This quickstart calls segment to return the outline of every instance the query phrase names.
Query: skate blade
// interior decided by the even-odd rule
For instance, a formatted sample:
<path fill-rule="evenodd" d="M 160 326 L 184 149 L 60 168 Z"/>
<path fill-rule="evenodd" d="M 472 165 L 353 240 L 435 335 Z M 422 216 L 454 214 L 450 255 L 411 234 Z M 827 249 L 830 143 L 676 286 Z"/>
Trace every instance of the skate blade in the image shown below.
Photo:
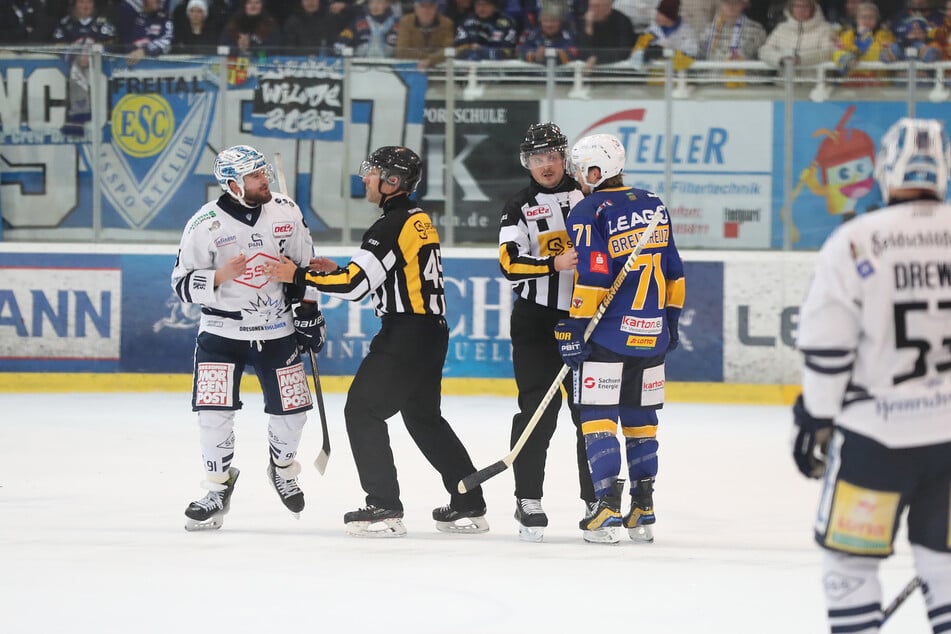
<path fill-rule="evenodd" d="M 464 518 L 456 521 L 461 522 L 468 521 L 464 524 L 458 524 L 454 522 L 436 522 L 436 527 L 438 531 L 452 534 L 477 534 L 484 533 L 489 531 L 489 525 L 483 516 L 478 517 Z"/>
<path fill-rule="evenodd" d="M 221 528 L 223 524 L 223 518 L 221 513 L 203 521 L 194 520 L 186 517 L 186 522 L 184 526 L 185 530 L 189 532 L 194 532 L 212 530 L 217 530 Z"/>
<path fill-rule="evenodd" d="M 347 533 L 351 536 L 357 537 L 378 538 L 392 538 L 405 536 L 407 532 L 405 527 L 401 519 L 387 519 L 376 522 L 360 521 L 346 523 Z M 382 528 L 372 528 L 381 526 L 382 524 Z"/>
<path fill-rule="evenodd" d="M 544 533 L 544 527 L 528 527 L 521 525 L 519 527 L 519 539 L 526 542 L 539 543 L 543 541 Z"/>
<path fill-rule="evenodd" d="M 653 543 L 654 539 L 652 528 L 649 526 L 644 525 L 631 528 L 628 529 L 630 539 L 636 543 L 643 544 Z"/>
<path fill-rule="evenodd" d="M 588 543 L 605 544 L 617 544 L 620 542 L 619 527 L 607 527 L 594 530 L 586 530 L 582 531 L 584 541 Z"/>

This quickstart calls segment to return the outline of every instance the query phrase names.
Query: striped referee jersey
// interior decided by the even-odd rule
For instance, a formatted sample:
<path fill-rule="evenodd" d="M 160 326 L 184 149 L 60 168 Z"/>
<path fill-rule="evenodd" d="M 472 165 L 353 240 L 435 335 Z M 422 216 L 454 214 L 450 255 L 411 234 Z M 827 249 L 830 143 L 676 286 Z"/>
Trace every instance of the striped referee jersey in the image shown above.
<path fill-rule="evenodd" d="M 315 286 L 321 293 L 357 302 L 370 293 L 374 293 L 377 316 L 396 314 L 445 315 L 446 307 L 440 245 L 438 233 L 429 216 L 406 196 L 401 194 L 383 202 L 383 214 L 364 234 L 360 248 L 347 265 L 330 272 L 318 273 L 299 269 L 295 282 Z"/>
<path fill-rule="evenodd" d="M 544 188 L 534 181 L 508 201 L 504 207 L 500 223 L 499 240 L 499 256 L 502 273 L 513 285 L 513 290 L 524 299 L 553 309 L 569 310 L 572 294 L 574 271 L 555 272 L 554 258 L 572 246 L 566 228 L 565 220 L 571 208 L 584 197 L 579 184 L 567 174 L 554 189 Z"/>

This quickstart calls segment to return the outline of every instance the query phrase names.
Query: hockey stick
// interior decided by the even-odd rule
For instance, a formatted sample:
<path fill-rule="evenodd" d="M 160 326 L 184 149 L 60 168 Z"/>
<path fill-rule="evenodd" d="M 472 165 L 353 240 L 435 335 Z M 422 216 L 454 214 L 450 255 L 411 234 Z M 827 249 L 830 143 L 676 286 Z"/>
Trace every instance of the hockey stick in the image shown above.
<path fill-rule="evenodd" d="M 457 486 L 459 493 L 466 493 L 509 468 L 514 462 L 557 391 L 569 370 L 568 366 L 563 364 L 511 451 L 500 460 L 462 479 Z M 618 274 L 583 333 L 583 341 L 587 342 L 628 274 L 635 266 L 637 258 L 653 235 L 663 215 L 656 212 L 645 228 L 634 249 L 628 257 L 622 269 Z"/>
<path fill-rule="evenodd" d="M 921 577 L 915 576 L 912 580 L 908 582 L 902 590 L 883 611 L 881 623 L 884 624 L 894 613 L 914 592 L 923 583 Z"/>
<path fill-rule="evenodd" d="M 322 447 L 320 452 L 314 460 L 314 465 L 320 474 L 324 474 L 329 458 L 331 450 L 329 434 L 316 356 L 313 350 L 309 350 L 311 365 L 311 370 L 314 383 L 315 394 L 322 432 Z M 278 183 L 282 193 L 287 194 L 287 187 L 280 153 L 275 153 L 274 157 L 275 167 Z"/>

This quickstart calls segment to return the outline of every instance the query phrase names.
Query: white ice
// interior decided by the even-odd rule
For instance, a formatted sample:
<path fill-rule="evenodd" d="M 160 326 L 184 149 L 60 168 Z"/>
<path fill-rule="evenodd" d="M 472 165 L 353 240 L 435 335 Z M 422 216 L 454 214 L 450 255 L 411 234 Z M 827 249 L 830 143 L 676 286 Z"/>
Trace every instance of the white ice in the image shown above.
<path fill-rule="evenodd" d="M 409 534 L 403 539 L 358 539 L 345 535 L 342 514 L 364 504 L 343 424 L 344 394 L 325 395 L 334 451 L 324 477 L 311 466 L 321 442 L 315 413 L 305 431 L 301 454 L 307 506 L 298 521 L 284 509 L 266 481 L 266 434 L 260 394 L 244 395 L 245 407 L 238 415 L 235 465 L 243 471 L 222 530 L 188 534 L 182 527 L 185 504 L 203 494 L 196 426 L 186 393 L 143 394 L 0 394 L 0 633 L 6 634 L 342 632 L 520 634 L 525 632 L 816 633 L 826 630 L 820 583 L 820 552 L 810 536 L 819 483 L 799 477 L 788 454 L 790 426 L 786 407 L 668 404 L 660 416 L 660 472 L 656 487 L 656 544 L 607 546 L 583 544 L 577 525 L 583 508 L 578 496 L 570 422 L 563 413 L 549 453 L 544 506 L 551 520 L 542 544 L 523 543 L 517 537 L 510 470 L 485 485 L 491 532 L 474 537 L 436 533 L 430 511 L 449 500 L 438 477 L 411 442 L 398 416 L 389 426 L 399 472 Z M 506 455 L 514 398 L 444 397 L 443 410 L 480 468 Z M 887 602 L 915 574 L 902 531 L 895 556 L 884 563 L 882 573 Z M 929 631 L 918 591 L 882 630 L 897 634 Z"/>

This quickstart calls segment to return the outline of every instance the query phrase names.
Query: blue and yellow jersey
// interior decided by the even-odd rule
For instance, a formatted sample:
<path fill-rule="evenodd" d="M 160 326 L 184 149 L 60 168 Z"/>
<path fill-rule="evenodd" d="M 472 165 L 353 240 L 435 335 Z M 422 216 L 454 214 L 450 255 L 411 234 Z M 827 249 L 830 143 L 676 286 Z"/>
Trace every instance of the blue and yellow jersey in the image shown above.
<path fill-rule="evenodd" d="M 633 356 L 654 356 L 666 352 L 669 340 L 667 310 L 680 310 L 683 305 L 685 290 L 683 263 L 675 245 L 668 213 L 660 198 L 649 191 L 625 187 L 599 190 L 577 203 L 568 215 L 568 232 L 578 253 L 578 263 L 570 312 L 572 318 L 592 318 L 653 216 L 662 213 L 662 218 L 595 329 L 589 340 L 618 353 Z"/>

